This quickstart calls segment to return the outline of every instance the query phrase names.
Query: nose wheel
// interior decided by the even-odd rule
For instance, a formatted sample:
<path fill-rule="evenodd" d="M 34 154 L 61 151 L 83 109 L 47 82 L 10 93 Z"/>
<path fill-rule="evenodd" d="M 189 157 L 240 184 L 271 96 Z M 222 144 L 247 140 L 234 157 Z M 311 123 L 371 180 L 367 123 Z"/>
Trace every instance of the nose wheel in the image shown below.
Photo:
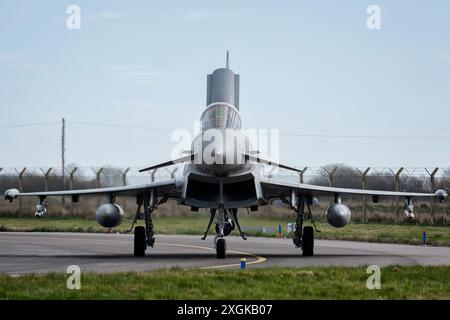
<path fill-rule="evenodd" d="M 226 257 L 226 240 L 223 238 L 218 238 L 216 241 L 216 254 L 218 259 L 225 259 Z"/>

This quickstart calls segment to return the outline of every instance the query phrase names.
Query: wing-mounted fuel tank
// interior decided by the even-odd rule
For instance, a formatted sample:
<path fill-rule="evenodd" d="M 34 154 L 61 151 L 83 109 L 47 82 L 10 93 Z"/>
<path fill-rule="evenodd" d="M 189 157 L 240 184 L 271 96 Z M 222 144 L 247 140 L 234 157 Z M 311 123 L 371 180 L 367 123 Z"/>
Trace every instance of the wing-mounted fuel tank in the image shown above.
<path fill-rule="evenodd" d="M 326 216 L 327 222 L 331 225 L 336 228 L 340 228 L 346 226 L 350 222 L 351 218 L 351 212 L 348 206 L 342 203 L 341 202 L 341 198 L 339 195 L 335 195 L 335 203 L 331 204 L 328 208 L 326 212 Z"/>
<path fill-rule="evenodd" d="M 98 223 L 102 226 L 106 228 L 112 228 L 116 227 L 122 223 L 124 216 L 124 212 L 120 206 L 114 203 L 105 203 L 98 208 L 96 212 L 96 219 Z"/>

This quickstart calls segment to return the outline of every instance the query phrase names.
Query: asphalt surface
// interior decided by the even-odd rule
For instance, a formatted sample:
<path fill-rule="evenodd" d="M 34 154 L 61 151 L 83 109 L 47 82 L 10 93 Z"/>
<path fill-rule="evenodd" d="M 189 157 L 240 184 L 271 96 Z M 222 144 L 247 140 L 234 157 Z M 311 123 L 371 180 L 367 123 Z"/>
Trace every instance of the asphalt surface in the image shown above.
<path fill-rule="evenodd" d="M 141 271 L 175 267 L 184 268 L 238 268 L 242 257 L 247 259 L 248 268 L 274 266 L 304 267 L 309 266 L 353 266 L 375 264 L 381 266 L 396 264 L 407 265 L 450 265 L 450 247 L 432 247 L 325 240 L 315 240 L 315 257 L 301 257 L 301 250 L 294 247 L 291 240 L 287 239 L 258 238 L 252 237 L 245 241 L 238 237 L 227 237 L 227 260 L 216 260 L 212 236 L 203 242 L 199 236 L 175 235 L 157 235 L 154 248 L 149 248 L 145 257 L 133 257 L 133 236 L 121 234 L 44 233 L 26 233 L 0 232 L 0 272 L 15 275 L 30 273 L 65 272 L 69 265 L 78 265 L 82 271 L 103 273 L 125 271 Z"/>

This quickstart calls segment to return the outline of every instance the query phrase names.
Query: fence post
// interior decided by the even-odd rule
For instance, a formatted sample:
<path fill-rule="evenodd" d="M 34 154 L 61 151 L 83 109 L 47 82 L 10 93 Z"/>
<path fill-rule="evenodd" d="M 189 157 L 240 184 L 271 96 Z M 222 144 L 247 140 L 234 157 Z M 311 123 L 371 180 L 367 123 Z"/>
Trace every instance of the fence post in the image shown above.
<path fill-rule="evenodd" d="M 126 186 L 127 184 L 127 175 L 130 170 L 130 167 L 128 167 L 122 174 L 122 180 L 123 186 Z"/>
<path fill-rule="evenodd" d="M 336 172 L 338 168 L 336 167 L 335 167 L 330 171 L 328 171 L 325 167 L 324 169 L 325 171 L 328 175 L 329 187 L 333 187 L 335 182 L 335 178 Z"/>
<path fill-rule="evenodd" d="M 40 169 L 41 171 L 44 176 L 44 188 L 47 193 L 48 189 L 48 179 L 50 174 L 52 170 L 52 168 L 50 168 L 46 171 L 41 168 Z"/>
<path fill-rule="evenodd" d="M 404 167 L 402 167 L 396 172 L 394 172 L 390 167 L 390 171 L 394 174 L 395 178 L 395 191 L 398 192 L 400 191 L 400 175 L 404 169 Z M 399 197 L 397 196 L 395 197 L 396 209 L 396 220 L 399 221 L 400 221 L 400 212 Z"/>
<path fill-rule="evenodd" d="M 273 173 L 277 167 L 274 166 L 274 168 L 273 166 L 269 172 L 267 177 L 269 178 L 267 179 L 271 179 L 273 177 Z M 261 172 L 263 172 L 262 170 Z"/>
<path fill-rule="evenodd" d="M 74 167 L 73 169 L 69 171 L 69 170 L 66 169 L 66 170 L 69 175 L 69 189 L 72 190 L 74 189 L 74 175 L 75 173 L 78 169 L 78 167 Z M 70 205 L 71 209 L 71 214 L 73 217 L 74 213 L 74 204 L 72 200 Z"/>
<path fill-rule="evenodd" d="M 307 171 L 308 167 L 306 167 L 308 166 L 304 167 L 302 171 L 300 173 L 300 183 L 302 183 L 303 185 L 304 181 L 304 173 Z"/>
<path fill-rule="evenodd" d="M 362 179 L 362 188 L 363 190 L 367 190 L 367 176 L 371 168 L 369 167 L 363 172 L 357 168 L 357 170 L 360 174 Z M 367 222 L 367 197 L 364 195 L 362 198 L 362 222 Z"/>
<path fill-rule="evenodd" d="M 154 169 L 153 171 L 152 169 L 151 176 L 151 182 L 155 182 L 155 175 L 158 169 Z"/>
<path fill-rule="evenodd" d="M 27 169 L 26 167 L 19 172 L 16 168 L 15 170 L 16 172 L 19 176 L 19 191 L 21 192 L 25 191 L 23 189 L 23 177 Z M 19 197 L 19 211 L 18 216 L 21 216 L 23 207 L 22 197 Z"/>
<path fill-rule="evenodd" d="M 431 190 L 430 190 L 432 193 L 435 192 L 436 188 L 435 181 L 435 176 L 437 173 L 439 169 L 437 166 L 431 173 L 426 167 L 425 169 L 428 174 L 429 174 L 430 178 L 431 185 Z M 436 198 L 432 197 L 430 206 L 431 210 L 430 214 L 431 224 L 435 225 L 435 199 Z"/>
<path fill-rule="evenodd" d="M 103 172 L 104 168 L 104 166 L 97 171 L 93 168 L 92 169 L 96 176 L 96 188 L 101 188 L 101 173 Z M 99 207 L 101 203 L 100 198 L 101 197 L 97 196 L 97 203 Z"/>
<path fill-rule="evenodd" d="M 78 169 L 78 167 L 76 167 L 71 170 L 70 171 L 66 169 L 69 175 L 69 186 L 70 190 L 73 190 L 74 188 L 74 175 Z"/>

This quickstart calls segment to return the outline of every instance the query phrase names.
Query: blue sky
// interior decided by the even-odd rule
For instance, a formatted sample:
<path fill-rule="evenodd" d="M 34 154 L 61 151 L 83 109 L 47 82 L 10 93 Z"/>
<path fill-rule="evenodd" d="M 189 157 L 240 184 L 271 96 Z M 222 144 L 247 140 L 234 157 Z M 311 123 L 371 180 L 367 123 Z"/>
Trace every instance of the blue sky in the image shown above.
<path fill-rule="evenodd" d="M 59 165 L 59 125 L 53 124 L 31 127 L 4 128 L 9 125 L 58 121 L 65 116 L 67 120 L 67 161 L 82 166 L 144 166 L 168 160 L 173 144 L 170 140 L 171 129 L 182 128 L 191 129 L 206 105 L 206 74 L 225 64 L 225 51 L 230 50 L 230 67 L 241 76 L 241 94 L 240 107 L 244 126 L 254 128 L 277 128 L 282 131 L 280 160 L 290 165 L 315 167 L 330 163 L 344 163 L 355 166 L 449 166 L 450 142 L 449 138 L 415 139 L 328 137 L 334 135 L 450 137 L 450 2 L 444 1 L 121 1 L 0 1 L 0 133 L 2 141 L 0 167 Z M 371 31 L 366 28 L 366 7 L 376 3 L 381 9 L 381 30 Z M 67 30 L 66 25 L 66 7 L 72 4 L 81 6 L 81 30 Z M 106 123 L 161 128 L 157 130 L 82 125 L 78 122 Z M 327 135 L 323 137 L 294 136 L 286 134 Z"/>

